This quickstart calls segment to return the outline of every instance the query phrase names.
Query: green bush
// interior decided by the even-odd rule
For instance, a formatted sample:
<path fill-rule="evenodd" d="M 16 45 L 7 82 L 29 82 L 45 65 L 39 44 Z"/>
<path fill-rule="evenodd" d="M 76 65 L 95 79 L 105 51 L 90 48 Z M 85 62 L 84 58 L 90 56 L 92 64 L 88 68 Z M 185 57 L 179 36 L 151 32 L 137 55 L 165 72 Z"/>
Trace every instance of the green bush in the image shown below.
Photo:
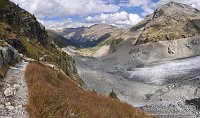
<path fill-rule="evenodd" d="M 114 99 L 118 99 L 117 94 L 112 90 L 110 94 L 109 93 L 109 97 Z"/>
<path fill-rule="evenodd" d="M 94 88 L 91 92 L 97 94 L 97 93 Z"/>

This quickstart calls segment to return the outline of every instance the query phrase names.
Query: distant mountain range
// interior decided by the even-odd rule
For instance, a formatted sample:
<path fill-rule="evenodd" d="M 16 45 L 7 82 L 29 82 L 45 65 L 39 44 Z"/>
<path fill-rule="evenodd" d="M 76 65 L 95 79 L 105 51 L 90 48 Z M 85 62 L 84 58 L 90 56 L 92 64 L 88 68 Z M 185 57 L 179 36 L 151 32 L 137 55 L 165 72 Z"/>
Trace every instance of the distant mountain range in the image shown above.
<path fill-rule="evenodd" d="M 91 47 L 96 46 L 102 42 L 108 39 L 112 36 L 122 32 L 123 30 L 111 25 L 101 24 L 97 24 L 90 27 L 86 27 L 72 28 L 67 28 L 61 31 L 59 31 L 60 34 L 72 42 L 76 47 L 83 48 Z"/>

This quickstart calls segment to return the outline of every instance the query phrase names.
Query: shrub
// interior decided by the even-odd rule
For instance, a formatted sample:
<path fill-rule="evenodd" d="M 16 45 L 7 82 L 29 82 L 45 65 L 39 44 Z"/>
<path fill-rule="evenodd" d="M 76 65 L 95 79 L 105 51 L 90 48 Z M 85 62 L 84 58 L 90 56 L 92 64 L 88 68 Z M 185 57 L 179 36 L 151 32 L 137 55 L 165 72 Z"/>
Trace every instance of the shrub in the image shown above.
<path fill-rule="evenodd" d="M 97 94 L 98 93 L 94 90 L 96 89 L 93 89 L 92 92 L 93 93 Z"/>
<path fill-rule="evenodd" d="M 117 94 L 112 90 L 110 94 L 109 93 L 109 97 L 114 99 L 118 99 Z"/>

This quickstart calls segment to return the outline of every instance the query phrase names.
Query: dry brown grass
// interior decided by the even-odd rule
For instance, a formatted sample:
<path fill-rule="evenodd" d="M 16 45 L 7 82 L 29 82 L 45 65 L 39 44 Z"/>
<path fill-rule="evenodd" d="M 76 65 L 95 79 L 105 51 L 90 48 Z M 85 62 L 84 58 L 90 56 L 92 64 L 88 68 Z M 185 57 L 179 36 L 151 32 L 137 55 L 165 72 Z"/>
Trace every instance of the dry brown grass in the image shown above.
<path fill-rule="evenodd" d="M 76 85 L 77 84 L 67 76 L 62 73 L 54 71 L 52 68 L 36 63 L 30 63 L 27 67 L 25 74 L 26 80 L 28 85 L 29 93 L 29 102 L 27 106 L 27 109 L 29 113 L 31 118 L 71 118 L 75 117 L 82 118 L 146 118 L 150 117 L 145 113 L 138 109 L 134 108 L 126 103 L 122 103 L 118 100 L 114 100 L 104 96 L 98 96 L 97 94 L 86 91 Z"/>
<path fill-rule="evenodd" d="M 8 69 L 9 69 L 9 65 L 7 63 L 3 63 L 2 67 L 0 69 L 0 79 L 4 78 Z"/>

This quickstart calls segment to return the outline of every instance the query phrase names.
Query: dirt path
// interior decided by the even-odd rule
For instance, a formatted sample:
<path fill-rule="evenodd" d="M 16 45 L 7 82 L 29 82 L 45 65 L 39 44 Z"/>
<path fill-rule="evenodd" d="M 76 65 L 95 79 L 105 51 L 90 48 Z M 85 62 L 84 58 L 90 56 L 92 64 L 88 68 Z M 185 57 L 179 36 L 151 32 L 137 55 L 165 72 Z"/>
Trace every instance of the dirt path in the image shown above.
<path fill-rule="evenodd" d="M 6 77 L 2 80 L 0 80 L 0 118 L 27 118 L 28 116 L 27 111 L 26 113 L 24 104 L 25 105 L 27 101 L 27 98 L 28 92 L 24 77 L 24 72 L 28 62 L 23 61 L 19 63 L 14 67 L 10 67 L 10 68 L 7 73 Z"/>

